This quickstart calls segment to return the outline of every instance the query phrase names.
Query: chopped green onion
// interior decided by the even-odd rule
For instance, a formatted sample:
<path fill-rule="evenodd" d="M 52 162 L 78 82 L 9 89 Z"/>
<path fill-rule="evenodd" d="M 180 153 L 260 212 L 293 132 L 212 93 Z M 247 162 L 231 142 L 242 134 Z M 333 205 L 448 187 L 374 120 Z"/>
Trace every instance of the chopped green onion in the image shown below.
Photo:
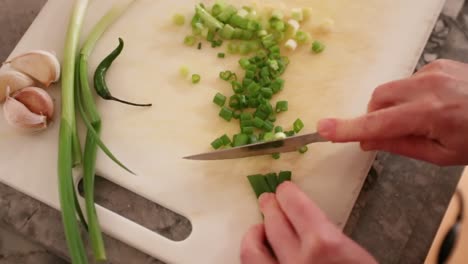
<path fill-rule="evenodd" d="M 233 141 L 233 147 L 236 147 L 248 144 L 249 138 L 250 137 L 246 134 L 240 133 L 235 135 L 234 134 Z"/>
<path fill-rule="evenodd" d="M 284 182 L 287 181 L 291 181 L 291 175 L 292 175 L 291 171 L 280 171 L 280 173 L 278 175 L 278 185 L 279 185 Z"/>
<path fill-rule="evenodd" d="M 223 107 L 226 101 L 226 97 L 222 94 L 218 92 L 218 94 L 217 92 L 213 99 L 213 102 L 219 106 Z"/>
<path fill-rule="evenodd" d="M 276 173 L 269 173 L 265 175 L 266 180 L 272 191 L 272 192 L 276 192 L 277 187 L 279 182 L 278 179 L 278 177 Z M 277 153 L 278 155 L 279 158 L 279 153 Z"/>
<path fill-rule="evenodd" d="M 263 175 L 259 174 L 255 175 L 251 175 L 247 176 L 249 182 L 257 198 L 259 198 L 261 194 L 265 193 L 266 192 L 272 192 L 272 191 L 267 182 L 265 177 Z"/>
<path fill-rule="evenodd" d="M 241 114 L 240 119 L 241 121 L 252 120 L 253 118 L 252 114 L 248 112 L 245 112 Z"/>
<path fill-rule="evenodd" d="M 226 121 L 230 121 L 232 119 L 233 115 L 233 111 L 228 108 L 224 106 L 220 109 L 219 116 L 226 120 Z"/>
<path fill-rule="evenodd" d="M 312 44 L 312 46 L 311 50 L 315 53 L 319 53 L 323 52 L 324 48 L 325 50 L 325 45 L 322 43 L 318 41 L 314 41 Z"/>
<path fill-rule="evenodd" d="M 274 132 L 276 133 L 283 132 L 283 128 L 281 126 L 277 126 L 274 128 Z"/>
<path fill-rule="evenodd" d="M 219 73 L 219 77 L 224 80 L 226 81 L 229 80 L 232 75 L 232 72 L 230 71 L 223 71 Z"/>
<path fill-rule="evenodd" d="M 239 52 L 239 46 L 235 43 L 233 42 L 229 42 L 227 47 L 227 51 L 231 54 L 235 54 Z"/>
<path fill-rule="evenodd" d="M 241 128 L 244 127 L 249 127 L 253 126 L 253 120 L 241 120 L 240 124 Z"/>
<path fill-rule="evenodd" d="M 225 134 L 219 138 L 222 140 L 223 144 L 223 145 L 227 146 L 227 145 L 231 144 L 231 141 L 229 137 Z"/>
<path fill-rule="evenodd" d="M 236 81 L 232 81 L 231 83 L 233 91 L 235 92 L 233 93 L 239 94 L 243 92 L 244 90 L 242 84 Z"/>
<path fill-rule="evenodd" d="M 281 20 L 273 20 L 271 23 L 271 27 L 278 31 L 284 31 L 285 29 L 285 23 Z"/>
<path fill-rule="evenodd" d="M 296 20 L 298 21 L 302 21 L 304 18 L 303 14 L 303 10 L 300 8 L 293 8 L 291 11 L 291 17 Z"/>
<path fill-rule="evenodd" d="M 255 134 L 251 134 L 250 136 L 249 134 L 249 144 L 253 144 L 258 142 L 258 139 L 256 135 Z"/>
<path fill-rule="evenodd" d="M 191 36 L 186 36 L 184 39 L 184 44 L 188 46 L 193 46 L 195 44 L 196 40 L 196 38 L 195 37 L 190 35 Z"/>
<path fill-rule="evenodd" d="M 277 113 L 282 112 L 284 112 L 288 110 L 288 101 L 278 101 L 276 104 L 276 111 Z"/>
<path fill-rule="evenodd" d="M 198 74 L 192 74 L 192 78 L 191 76 L 192 82 L 194 84 L 199 83 L 201 79 L 201 76 Z"/>
<path fill-rule="evenodd" d="M 302 31 L 298 30 L 300 31 L 297 31 L 294 37 L 295 40 L 299 43 L 306 43 L 311 37 L 309 33 Z"/>
<path fill-rule="evenodd" d="M 218 53 L 217 56 L 219 58 L 225 58 L 225 53 Z"/>
<path fill-rule="evenodd" d="M 227 24 L 219 31 L 219 35 L 224 39 L 232 39 L 234 34 L 235 29 L 231 26 L 231 25 Z"/>
<path fill-rule="evenodd" d="M 260 91 L 264 98 L 271 99 L 273 94 L 273 92 L 271 88 L 261 88 L 261 90 Z"/>
<path fill-rule="evenodd" d="M 202 43 L 200 42 L 199 41 L 197 48 L 200 50 L 202 47 Z"/>
<path fill-rule="evenodd" d="M 283 11 L 277 10 L 273 10 L 271 16 L 273 19 L 282 20 L 284 16 L 282 12 Z"/>
<path fill-rule="evenodd" d="M 241 111 L 239 110 L 235 110 L 233 113 L 233 118 L 238 119 L 240 118 Z"/>
<path fill-rule="evenodd" d="M 178 26 L 180 26 L 184 25 L 185 21 L 185 17 L 181 14 L 174 14 L 172 18 L 173 23 Z"/>
<path fill-rule="evenodd" d="M 280 159 L 280 153 L 273 153 L 272 156 L 273 159 Z"/>
<path fill-rule="evenodd" d="M 254 132 L 254 128 L 252 127 L 246 126 L 241 128 L 241 132 L 245 134 L 249 134 L 248 135 L 253 133 Z"/>
<path fill-rule="evenodd" d="M 188 77 L 189 73 L 189 71 L 188 67 L 184 66 L 182 66 L 179 70 L 179 74 L 180 72 L 181 76 L 185 78 Z"/>
<path fill-rule="evenodd" d="M 218 138 L 214 140 L 211 144 L 211 145 L 214 149 L 218 149 L 223 146 L 223 140 L 220 138 Z"/>
<path fill-rule="evenodd" d="M 214 4 L 211 10 L 211 14 L 216 17 L 216 16 L 220 14 L 224 8 L 224 4 L 219 2 Z"/>
<path fill-rule="evenodd" d="M 299 148 L 299 153 L 303 154 L 307 152 L 308 151 L 308 147 L 307 146 L 303 146 Z"/>
<path fill-rule="evenodd" d="M 234 6 L 230 5 L 228 5 L 216 16 L 220 21 L 226 23 L 231 17 L 231 16 L 237 12 L 237 10 Z"/>
<path fill-rule="evenodd" d="M 283 132 L 285 133 L 287 137 L 290 137 L 295 135 L 295 133 L 292 129 L 291 131 L 287 131 Z"/>
<path fill-rule="evenodd" d="M 258 128 L 263 128 L 264 124 L 264 120 L 260 119 L 262 118 L 256 117 L 253 120 L 253 125 Z"/>
<path fill-rule="evenodd" d="M 240 59 L 239 62 L 240 66 L 244 69 L 246 69 L 246 67 L 250 65 L 250 63 L 248 59 L 244 58 Z"/>
<path fill-rule="evenodd" d="M 275 140 L 275 134 L 272 132 L 268 132 L 264 134 L 263 140 L 266 141 L 271 141 Z"/>
<path fill-rule="evenodd" d="M 263 129 L 268 132 L 273 131 L 274 126 L 273 123 L 268 120 L 267 120 L 264 122 Z"/>
<path fill-rule="evenodd" d="M 250 53 L 252 51 L 250 46 L 248 42 L 241 42 L 239 45 L 239 50 L 240 54 L 244 55 Z"/>
<path fill-rule="evenodd" d="M 221 28 L 225 25 L 219 21 L 208 12 L 199 4 L 198 3 L 195 7 L 196 12 L 200 17 L 201 20 L 204 21 L 205 25 L 211 29 L 214 30 L 222 29 Z"/>
<path fill-rule="evenodd" d="M 304 125 L 301 119 L 298 118 L 298 120 L 297 118 L 293 124 L 293 128 L 295 133 L 297 133 L 303 129 Z"/>
<path fill-rule="evenodd" d="M 275 139 L 283 139 L 287 138 L 286 134 L 282 132 L 276 132 L 275 130 Z"/>

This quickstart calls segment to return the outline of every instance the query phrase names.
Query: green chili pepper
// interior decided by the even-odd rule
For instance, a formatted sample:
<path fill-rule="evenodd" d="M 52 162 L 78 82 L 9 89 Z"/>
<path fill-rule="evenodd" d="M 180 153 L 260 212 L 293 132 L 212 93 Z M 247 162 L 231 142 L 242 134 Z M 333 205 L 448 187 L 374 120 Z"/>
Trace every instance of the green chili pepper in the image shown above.
<path fill-rule="evenodd" d="M 119 43 L 118 47 L 109 54 L 98 66 L 95 72 L 94 77 L 94 83 L 97 94 L 101 97 L 106 100 L 112 100 L 131 105 L 136 106 L 152 106 L 152 104 L 139 104 L 126 101 L 117 98 L 112 96 L 107 86 L 105 78 L 107 71 L 113 62 L 120 54 L 124 46 L 123 40 L 119 37 Z"/>

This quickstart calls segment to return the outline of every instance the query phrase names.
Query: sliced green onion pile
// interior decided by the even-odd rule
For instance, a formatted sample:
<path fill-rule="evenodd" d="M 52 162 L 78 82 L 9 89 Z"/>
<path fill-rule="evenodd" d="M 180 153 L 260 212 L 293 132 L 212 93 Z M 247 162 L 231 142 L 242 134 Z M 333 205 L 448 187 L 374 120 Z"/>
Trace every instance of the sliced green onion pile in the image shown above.
<path fill-rule="evenodd" d="M 220 107 L 218 116 L 229 122 L 235 121 L 239 123 L 239 132 L 232 135 L 229 144 L 222 144 L 218 137 L 211 142 L 213 149 L 228 148 L 277 139 L 271 132 L 275 130 L 277 115 L 288 111 L 288 101 L 282 100 L 272 101 L 285 88 L 285 80 L 281 77 L 286 70 L 290 62 L 287 56 L 282 55 L 283 48 L 293 50 L 298 46 L 311 42 L 310 34 L 300 29 L 300 25 L 306 18 L 305 9 L 297 8 L 292 9 L 289 18 L 280 10 L 274 10 L 266 17 L 257 15 L 257 10 L 250 7 L 237 8 L 232 5 L 221 2 L 215 2 L 212 6 L 196 5 L 194 14 L 190 22 L 192 34 L 185 37 L 184 43 L 191 47 L 195 42 L 208 41 L 214 49 L 226 43 L 226 52 L 217 52 L 217 58 L 224 58 L 225 54 L 238 54 L 242 57 L 238 61 L 239 67 L 242 73 L 237 75 L 232 69 L 219 72 L 219 78 L 227 83 L 232 89 L 232 93 L 226 94 L 216 93 L 212 101 Z M 305 125 L 298 118 L 290 130 L 282 132 L 281 136 L 292 136 L 299 132 Z M 192 83 L 198 83 L 198 77 L 192 77 Z M 275 159 L 280 159 L 279 153 L 271 156 Z M 248 121 L 246 114 L 250 115 Z"/>

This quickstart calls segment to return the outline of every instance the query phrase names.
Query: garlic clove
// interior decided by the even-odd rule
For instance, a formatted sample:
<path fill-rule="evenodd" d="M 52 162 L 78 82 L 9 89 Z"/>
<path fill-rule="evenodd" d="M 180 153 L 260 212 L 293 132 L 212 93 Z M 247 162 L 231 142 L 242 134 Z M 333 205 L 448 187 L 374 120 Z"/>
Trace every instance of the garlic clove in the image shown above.
<path fill-rule="evenodd" d="M 34 84 L 34 80 L 30 78 L 30 77 L 20 72 L 13 70 L 6 70 L 0 72 L 0 102 L 4 102 L 6 97 L 6 93 L 7 87 L 9 87 L 11 92 L 14 92 L 18 90 L 29 86 L 33 86 Z"/>
<path fill-rule="evenodd" d="M 60 64 L 58 60 L 55 55 L 49 52 L 41 50 L 35 50 L 19 55 L 6 62 L 10 64 L 11 67 L 35 79 L 46 87 L 49 87 L 53 83 L 58 81 L 60 76 Z"/>
<path fill-rule="evenodd" d="M 54 107 L 53 100 L 47 92 L 41 88 L 35 87 L 28 87 L 21 89 L 14 93 L 12 97 L 24 105 L 32 112 L 36 114 L 46 116 L 48 121 L 52 120 L 54 113 Z"/>
<path fill-rule="evenodd" d="M 39 115 L 30 111 L 26 106 L 11 96 L 7 95 L 6 100 L 3 106 L 4 116 L 7 122 L 12 126 L 19 129 L 31 131 L 39 131 L 45 129 L 47 126 L 47 117 L 43 115 Z M 9 93 L 9 86 L 7 89 L 7 93 Z"/>

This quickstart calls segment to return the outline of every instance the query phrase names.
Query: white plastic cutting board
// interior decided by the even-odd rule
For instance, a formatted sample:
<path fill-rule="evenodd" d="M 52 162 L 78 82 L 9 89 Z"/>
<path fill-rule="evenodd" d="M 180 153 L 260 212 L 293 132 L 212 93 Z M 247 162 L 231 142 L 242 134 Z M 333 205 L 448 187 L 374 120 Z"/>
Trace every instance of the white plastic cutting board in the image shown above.
<path fill-rule="evenodd" d="M 116 156 L 139 175 L 129 176 L 101 153 L 98 158 L 97 171 L 110 180 L 187 217 L 192 223 L 193 231 L 186 240 L 178 242 L 171 241 L 107 210 L 97 208 L 105 232 L 153 256 L 171 263 L 238 263 L 241 237 L 249 226 L 261 221 L 255 197 L 245 177 L 250 174 L 284 170 L 293 170 L 293 181 L 309 194 L 338 226 L 343 227 L 364 181 L 375 153 L 362 153 L 357 144 L 334 144 L 326 143 L 311 145 L 305 156 L 296 153 L 284 154 L 278 162 L 269 157 L 259 157 L 230 161 L 183 161 L 183 156 L 210 150 L 210 142 L 221 134 L 237 132 L 237 124 L 225 122 L 217 116 L 218 109 L 211 101 L 216 91 L 229 92 L 230 88 L 216 76 L 222 70 L 238 70 L 237 57 L 215 58 L 220 48 L 214 50 L 206 45 L 200 50 L 185 47 L 182 43 L 188 29 L 171 26 L 171 18 L 174 13 L 192 13 L 196 1 L 137 0 L 100 40 L 90 61 L 92 72 L 99 61 L 117 46 L 117 37 L 123 37 L 125 48 L 108 73 L 108 84 L 114 95 L 133 101 L 154 103 L 152 108 L 143 109 L 97 99 L 103 122 L 103 139 Z M 305 123 L 304 133 L 314 131 L 316 120 L 328 116 L 351 117 L 365 112 L 366 105 L 373 90 L 379 84 L 411 74 L 443 4 L 442 0 L 294 0 L 269 2 L 291 7 L 312 6 L 312 24 L 329 17 L 335 21 L 333 32 L 327 35 L 312 34 L 328 45 L 326 51 L 320 55 L 309 54 L 307 47 L 290 54 L 291 63 L 284 76 L 286 83 L 285 89 L 275 99 L 289 100 L 290 110 L 278 117 L 278 124 L 289 128 L 296 117 L 300 117 Z M 0 121 L 0 180 L 5 183 L 59 210 L 56 168 L 59 123 L 55 123 L 45 132 L 33 135 L 17 133 L 8 126 L 2 117 Z M 72 1 L 50 0 L 10 56 L 32 49 L 43 49 L 55 51 L 61 59 L 65 33 Z M 115 1 L 91 1 L 84 29 L 85 36 L 90 28 Z M 201 75 L 201 83 L 194 85 L 178 76 L 182 64 Z M 58 85 L 50 90 L 56 100 L 56 115 L 60 113 L 60 94 Z M 257 1 L 258 6 L 269 3 Z"/>

